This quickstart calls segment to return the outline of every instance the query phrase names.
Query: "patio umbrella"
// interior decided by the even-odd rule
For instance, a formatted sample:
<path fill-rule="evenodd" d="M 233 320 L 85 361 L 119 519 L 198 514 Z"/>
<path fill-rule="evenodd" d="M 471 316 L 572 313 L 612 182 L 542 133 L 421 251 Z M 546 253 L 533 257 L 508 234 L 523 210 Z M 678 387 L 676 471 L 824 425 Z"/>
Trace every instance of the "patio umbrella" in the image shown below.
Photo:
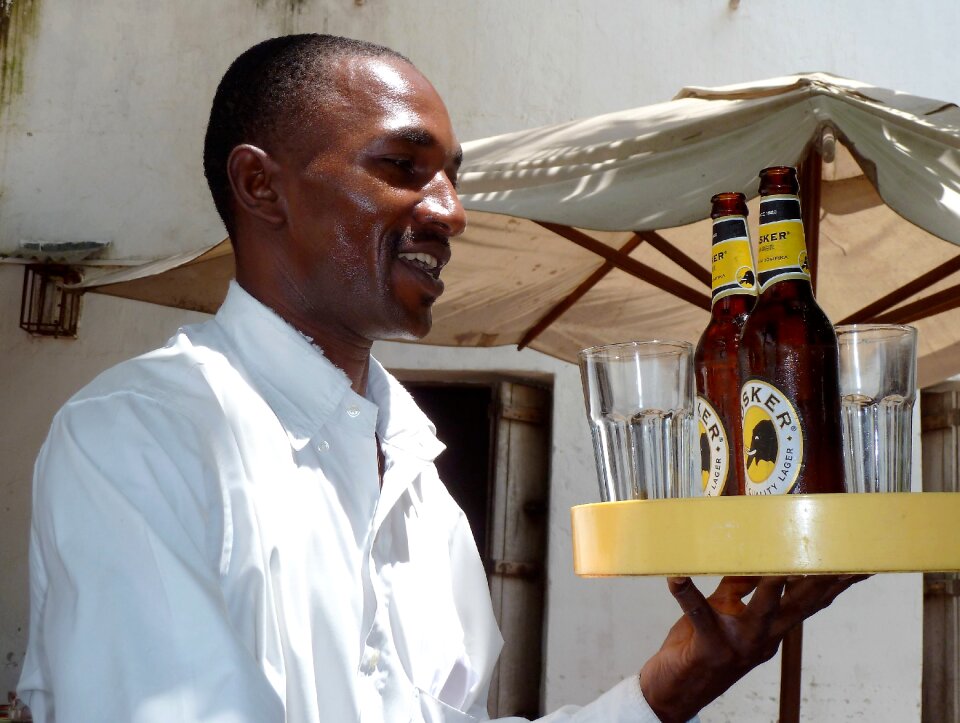
<path fill-rule="evenodd" d="M 920 328 L 919 377 L 923 387 L 960 372 L 960 190 L 960 109 L 950 104 L 818 73 L 721 88 L 684 88 L 674 101 L 466 143 L 460 188 L 469 219 L 468 231 L 454 242 L 453 259 L 443 274 L 448 288 L 434 309 L 434 329 L 422 342 L 450 346 L 524 345 L 572 362 L 580 348 L 613 341 L 657 337 L 696 340 L 706 324 L 709 307 L 710 196 L 719 191 L 742 191 L 751 199 L 751 228 L 756 229 L 758 170 L 774 164 L 799 165 L 808 242 L 819 301 L 833 322 L 874 321 L 912 323 Z M 195 252 L 87 279 L 80 288 L 212 313 L 219 306 L 232 273 L 232 253 L 227 241 Z"/>

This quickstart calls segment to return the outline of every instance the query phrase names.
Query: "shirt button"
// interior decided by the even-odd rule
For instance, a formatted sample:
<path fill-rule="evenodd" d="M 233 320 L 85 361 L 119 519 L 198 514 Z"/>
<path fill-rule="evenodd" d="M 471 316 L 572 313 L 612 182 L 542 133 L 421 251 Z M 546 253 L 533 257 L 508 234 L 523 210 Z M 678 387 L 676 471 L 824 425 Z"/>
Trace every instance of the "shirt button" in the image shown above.
<path fill-rule="evenodd" d="M 318 450 L 322 452 L 329 450 L 330 446 L 326 440 L 321 440 L 317 446 Z"/>
<path fill-rule="evenodd" d="M 355 405 L 351 405 L 346 410 L 349 417 L 354 418 L 358 417 L 360 413 L 359 407 Z"/>
<path fill-rule="evenodd" d="M 363 662 L 362 669 L 365 674 L 371 675 L 376 671 L 380 656 L 379 651 L 373 650 L 367 654 Z"/>

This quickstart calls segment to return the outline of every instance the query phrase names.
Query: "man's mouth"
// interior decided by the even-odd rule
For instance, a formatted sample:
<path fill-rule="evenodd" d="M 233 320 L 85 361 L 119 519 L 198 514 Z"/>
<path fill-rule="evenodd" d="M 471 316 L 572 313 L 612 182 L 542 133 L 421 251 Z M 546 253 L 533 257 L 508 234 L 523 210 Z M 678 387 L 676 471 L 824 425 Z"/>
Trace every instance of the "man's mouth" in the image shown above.
<path fill-rule="evenodd" d="M 397 255 L 402 260 L 429 274 L 435 278 L 439 277 L 440 270 L 441 266 L 439 260 L 431 254 L 422 252 L 402 252 Z"/>

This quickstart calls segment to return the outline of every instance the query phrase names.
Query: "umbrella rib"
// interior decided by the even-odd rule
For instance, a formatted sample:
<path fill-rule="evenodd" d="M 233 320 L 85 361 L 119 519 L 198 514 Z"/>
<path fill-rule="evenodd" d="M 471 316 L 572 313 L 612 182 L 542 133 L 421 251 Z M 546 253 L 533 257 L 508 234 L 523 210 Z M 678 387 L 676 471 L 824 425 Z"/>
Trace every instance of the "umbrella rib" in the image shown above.
<path fill-rule="evenodd" d="M 710 298 L 706 295 L 696 291 L 668 276 L 610 247 L 580 231 L 571 227 L 546 221 L 533 221 L 539 225 L 602 257 L 617 268 L 693 305 L 708 311 L 711 307 Z"/>
<path fill-rule="evenodd" d="M 891 323 L 904 324 L 930 317 L 960 307 L 960 284 L 958 284 L 923 298 L 885 314 L 877 316 L 869 321 L 877 323 Z"/>
<path fill-rule="evenodd" d="M 610 261 L 606 261 L 563 299 L 546 313 L 535 325 L 528 330 L 517 346 L 518 350 L 525 348 L 611 271 L 616 267 Z M 632 252 L 644 240 L 639 234 L 635 234 L 617 251 L 626 255 Z"/>
<path fill-rule="evenodd" d="M 838 323 L 842 324 L 859 323 L 879 320 L 880 314 L 952 274 L 960 269 L 960 256 L 957 256 L 927 272 L 919 277 L 848 316 Z"/>
<path fill-rule="evenodd" d="M 712 277 L 709 271 L 697 263 L 656 231 L 641 231 L 637 233 L 653 247 L 708 287 L 712 287 Z"/>

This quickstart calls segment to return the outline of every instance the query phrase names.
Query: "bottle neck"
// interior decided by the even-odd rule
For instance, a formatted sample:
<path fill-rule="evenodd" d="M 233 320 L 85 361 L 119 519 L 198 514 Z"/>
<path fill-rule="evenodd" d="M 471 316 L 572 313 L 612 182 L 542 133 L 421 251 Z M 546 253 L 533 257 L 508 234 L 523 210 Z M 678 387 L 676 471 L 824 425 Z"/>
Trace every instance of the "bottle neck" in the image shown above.
<path fill-rule="evenodd" d="M 745 297 L 750 304 L 757 294 L 755 270 L 746 219 L 745 215 L 731 214 L 716 217 L 713 222 L 712 245 L 712 298 L 713 306 L 729 298 Z"/>
<path fill-rule="evenodd" d="M 796 282 L 810 290 L 810 274 L 799 197 L 794 194 L 776 194 L 766 195 L 761 189 L 759 238 L 758 242 L 757 273 L 761 294 L 765 294 L 774 287 L 786 282 Z"/>

